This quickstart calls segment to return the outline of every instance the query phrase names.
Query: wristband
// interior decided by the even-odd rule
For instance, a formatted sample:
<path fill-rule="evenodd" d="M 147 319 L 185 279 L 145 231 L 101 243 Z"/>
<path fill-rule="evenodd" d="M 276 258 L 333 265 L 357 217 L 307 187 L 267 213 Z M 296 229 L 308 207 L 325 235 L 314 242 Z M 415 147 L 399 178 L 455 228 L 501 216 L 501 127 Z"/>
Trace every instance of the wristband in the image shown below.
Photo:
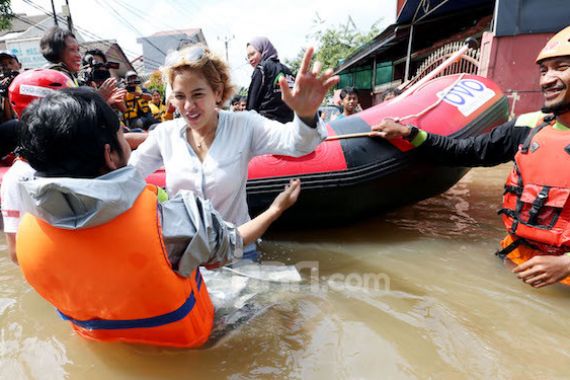
<path fill-rule="evenodd" d="M 420 129 L 415 126 L 410 124 L 406 126 L 409 128 L 409 132 L 408 136 L 402 137 L 407 141 L 412 142 L 418 134 Z"/>

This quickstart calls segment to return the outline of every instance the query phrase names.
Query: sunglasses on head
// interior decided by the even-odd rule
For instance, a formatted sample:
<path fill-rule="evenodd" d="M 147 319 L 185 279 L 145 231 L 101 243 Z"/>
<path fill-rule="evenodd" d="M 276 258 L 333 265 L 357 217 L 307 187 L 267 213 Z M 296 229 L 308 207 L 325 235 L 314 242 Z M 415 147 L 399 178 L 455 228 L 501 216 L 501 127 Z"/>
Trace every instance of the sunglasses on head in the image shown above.
<path fill-rule="evenodd" d="M 165 66 L 172 66 L 184 62 L 192 63 L 201 60 L 204 56 L 206 52 L 202 46 L 194 46 L 186 50 L 178 51 L 174 51 L 167 55 L 165 59 Z"/>

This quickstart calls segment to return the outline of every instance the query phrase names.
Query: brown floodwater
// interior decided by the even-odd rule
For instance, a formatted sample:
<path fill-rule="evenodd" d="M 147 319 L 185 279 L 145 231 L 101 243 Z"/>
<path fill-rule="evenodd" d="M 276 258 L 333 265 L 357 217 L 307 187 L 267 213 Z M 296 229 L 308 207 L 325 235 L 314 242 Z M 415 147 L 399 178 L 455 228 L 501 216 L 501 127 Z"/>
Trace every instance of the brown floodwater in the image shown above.
<path fill-rule="evenodd" d="M 496 168 L 472 170 L 462 181 L 445 194 L 361 223 L 341 228 L 272 233 L 263 243 L 264 260 L 298 265 L 302 277 L 301 283 L 251 281 L 244 291 L 253 293 L 239 300 L 250 313 L 241 319 L 228 311 L 225 332 L 204 350 L 175 350 L 119 344 L 93 343 L 79 338 L 56 314 L 53 308 L 26 285 L 17 267 L 8 260 L 3 237 L 0 244 L 0 379 L 176 379 L 187 378 L 226 379 L 274 378 L 279 379 L 537 379 L 567 379 L 570 367 L 570 319 L 563 313 L 570 311 L 570 289 L 559 285 L 536 290 L 520 282 L 493 254 L 503 234 L 501 223 L 497 215 L 503 183 L 510 166 L 504 165 Z M 237 286 L 239 281 L 226 282 Z"/>

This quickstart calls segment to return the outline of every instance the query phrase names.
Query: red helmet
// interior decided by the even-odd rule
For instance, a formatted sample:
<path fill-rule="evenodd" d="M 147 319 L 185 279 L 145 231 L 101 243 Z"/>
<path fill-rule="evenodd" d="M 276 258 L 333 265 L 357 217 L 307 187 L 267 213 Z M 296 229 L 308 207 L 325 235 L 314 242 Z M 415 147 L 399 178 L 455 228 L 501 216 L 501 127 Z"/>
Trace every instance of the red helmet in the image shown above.
<path fill-rule="evenodd" d="M 9 88 L 9 97 L 12 107 L 19 117 L 23 111 L 33 100 L 44 97 L 52 91 L 65 88 L 76 87 L 73 81 L 65 74 L 56 70 L 46 69 L 36 69 L 26 71 L 15 77 Z"/>

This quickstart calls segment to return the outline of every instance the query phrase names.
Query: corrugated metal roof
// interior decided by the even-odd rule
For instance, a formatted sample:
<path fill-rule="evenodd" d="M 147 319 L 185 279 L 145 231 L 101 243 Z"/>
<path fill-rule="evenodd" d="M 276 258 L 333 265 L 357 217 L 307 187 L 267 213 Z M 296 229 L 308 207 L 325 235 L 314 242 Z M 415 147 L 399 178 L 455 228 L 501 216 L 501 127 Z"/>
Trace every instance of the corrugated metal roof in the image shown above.
<path fill-rule="evenodd" d="M 371 41 L 346 58 L 342 64 L 335 68 L 335 74 L 336 74 L 347 69 L 364 58 L 373 54 L 377 54 L 388 49 L 407 38 L 409 29 L 406 25 L 403 29 L 396 24 L 393 24 L 388 27 Z"/>
<path fill-rule="evenodd" d="M 397 20 L 397 24 L 402 25 L 428 18 L 441 16 L 445 14 L 459 11 L 485 5 L 491 5 L 495 3 L 495 0 L 407 0 L 399 13 Z"/>

